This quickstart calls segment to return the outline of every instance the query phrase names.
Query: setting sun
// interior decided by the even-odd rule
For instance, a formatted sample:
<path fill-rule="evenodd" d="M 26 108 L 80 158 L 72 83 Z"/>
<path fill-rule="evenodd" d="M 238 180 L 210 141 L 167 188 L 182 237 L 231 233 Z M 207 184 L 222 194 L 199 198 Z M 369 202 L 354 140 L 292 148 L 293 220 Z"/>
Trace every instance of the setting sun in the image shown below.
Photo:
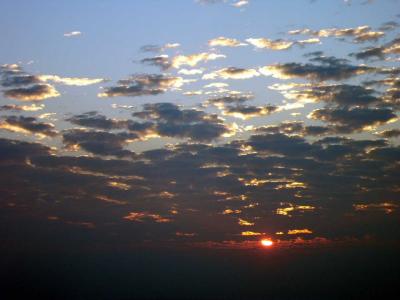
<path fill-rule="evenodd" d="M 262 246 L 266 247 L 270 247 L 274 245 L 272 244 L 274 244 L 272 240 L 268 239 L 265 239 L 261 240 L 261 242 Z"/>

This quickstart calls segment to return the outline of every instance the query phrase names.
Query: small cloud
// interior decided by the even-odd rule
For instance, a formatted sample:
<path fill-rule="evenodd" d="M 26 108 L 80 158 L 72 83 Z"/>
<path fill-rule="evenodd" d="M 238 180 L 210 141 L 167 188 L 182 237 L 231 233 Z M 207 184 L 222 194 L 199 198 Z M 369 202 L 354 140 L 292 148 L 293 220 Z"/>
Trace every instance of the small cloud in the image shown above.
<path fill-rule="evenodd" d="M 290 41 L 281 40 L 281 39 L 276 40 L 272 40 L 265 38 L 249 38 L 245 40 L 257 48 L 263 49 L 278 50 L 286 50 L 290 48 L 294 45 L 294 42 Z"/>
<path fill-rule="evenodd" d="M 202 62 L 206 62 L 211 60 L 215 60 L 221 58 L 225 58 L 226 56 L 225 55 L 212 53 L 203 52 L 201 53 L 189 55 L 180 55 L 173 57 L 172 62 L 172 67 L 176 68 L 180 68 L 180 66 L 185 65 L 187 65 L 191 67 L 195 67 L 198 63 Z"/>
<path fill-rule="evenodd" d="M 228 67 L 203 75 L 202 79 L 208 80 L 213 79 L 219 78 L 226 79 L 248 79 L 254 77 L 256 77 L 260 75 L 255 69 L 248 69 L 232 67 Z"/>
<path fill-rule="evenodd" d="M 232 6 L 239 8 L 243 7 L 249 4 L 249 1 L 245 0 L 240 0 L 232 4 Z"/>
<path fill-rule="evenodd" d="M 105 79 L 99 78 L 88 78 L 82 77 L 84 78 L 74 77 L 62 77 L 55 75 L 40 75 L 36 77 L 41 81 L 45 82 L 50 81 L 71 86 L 85 86 L 100 83 L 106 81 Z"/>
<path fill-rule="evenodd" d="M 208 41 L 208 45 L 211 47 L 219 46 L 228 47 L 232 47 L 244 46 L 248 45 L 245 43 L 241 43 L 239 40 L 230 38 L 222 37 L 217 37 L 219 38 L 215 38 Z"/>
<path fill-rule="evenodd" d="M 64 32 L 64 36 L 67 37 L 72 37 L 82 35 L 82 32 L 78 31 L 73 31 L 65 33 Z"/>

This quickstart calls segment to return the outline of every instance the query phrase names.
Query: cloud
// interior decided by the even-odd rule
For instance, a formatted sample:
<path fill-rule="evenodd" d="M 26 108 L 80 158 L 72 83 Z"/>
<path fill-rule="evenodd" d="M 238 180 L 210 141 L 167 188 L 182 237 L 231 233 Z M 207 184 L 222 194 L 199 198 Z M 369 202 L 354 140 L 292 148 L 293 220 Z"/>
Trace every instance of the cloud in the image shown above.
<path fill-rule="evenodd" d="M 158 103 L 154 104 L 145 104 L 142 111 L 133 113 L 133 116 L 139 118 L 155 122 L 154 129 L 158 135 L 163 136 L 186 138 L 199 141 L 207 141 L 215 139 L 229 132 L 229 130 L 217 116 L 218 115 L 210 115 L 198 110 L 190 109 L 180 109 L 177 105 L 170 103 Z"/>
<path fill-rule="evenodd" d="M 315 150 L 319 147 L 308 144 L 303 138 L 294 136 L 288 136 L 284 134 L 278 133 L 273 134 L 255 135 L 250 137 L 249 141 L 246 143 L 254 149 L 258 151 L 264 151 L 273 153 L 278 154 L 286 155 L 295 157 L 304 156 Z"/>
<path fill-rule="evenodd" d="M 366 60 L 374 57 L 380 59 L 384 59 L 387 55 L 392 54 L 400 54 L 400 38 L 397 38 L 381 46 L 371 47 L 362 50 L 362 51 L 354 53 L 351 53 L 350 56 L 354 56 L 358 59 L 362 59 Z"/>
<path fill-rule="evenodd" d="M 397 117 L 392 110 L 388 109 L 357 108 L 348 109 L 334 108 L 336 109 L 325 108 L 323 109 L 317 109 L 310 113 L 309 118 L 326 122 L 333 124 L 336 130 L 343 133 L 350 133 L 364 130 L 388 123 L 388 122 L 392 122 L 397 119 Z"/>
<path fill-rule="evenodd" d="M 307 39 L 296 41 L 296 45 L 297 43 L 298 45 L 303 46 L 307 44 L 320 44 L 321 42 L 319 38 L 310 38 L 308 39 Z"/>
<path fill-rule="evenodd" d="M 296 77 L 319 81 L 332 80 L 338 81 L 350 78 L 354 76 L 376 71 L 376 68 L 361 65 L 359 66 L 352 65 L 346 60 L 333 57 L 317 57 L 310 60 L 314 62 L 318 62 L 318 64 L 308 63 L 292 63 L 278 64 L 262 67 L 258 71 L 265 76 L 271 76 L 282 79 L 296 78 Z"/>
<path fill-rule="evenodd" d="M 60 95 L 56 89 L 52 85 L 41 83 L 42 82 L 39 77 L 25 73 L 18 64 L 8 64 L 0 66 L 0 78 L 1 76 L 0 85 L 8 89 L 3 90 L 3 95 L 6 97 L 15 99 L 23 101 L 38 101 L 43 100 L 48 98 L 57 97 Z"/>
<path fill-rule="evenodd" d="M 172 58 L 171 65 L 174 68 L 179 68 L 182 66 L 187 65 L 191 67 L 194 67 L 201 62 L 206 62 L 211 60 L 215 60 L 221 58 L 225 58 L 226 56 L 225 55 L 212 53 L 203 52 L 201 53 L 189 55 L 179 55 Z"/>
<path fill-rule="evenodd" d="M 232 67 L 228 67 L 228 68 L 219 69 L 219 70 L 203 75 L 202 79 L 209 80 L 218 78 L 227 79 L 248 79 L 254 77 L 256 77 L 260 75 L 255 69 L 248 69 Z"/>
<path fill-rule="evenodd" d="M 299 121 L 287 121 L 281 123 L 277 125 L 270 125 L 257 128 L 256 132 L 276 134 L 279 133 L 288 135 L 293 134 L 304 136 L 318 136 L 322 135 L 336 133 L 333 129 L 329 127 L 320 126 L 316 125 L 304 125 L 304 123 Z"/>
<path fill-rule="evenodd" d="M 7 89 L 3 91 L 4 96 L 23 101 L 37 101 L 60 96 L 60 95 L 54 86 L 47 83 L 49 81 L 60 84 L 78 86 L 86 86 L 106 81 L 104 79 L 92 78 L 66 77 L 62 77 L 55 75 L 32 75 L 24 72 L 19 65 L 14 64 L 12 65 L 3 65 L 0 69 L 0 74 L 1 78 L 0 83 L 1 86 L 7 88 Z"/>
<path fill-rule="evenodd" d="M 127 122 L 124 122 L 108 118 L 103 115 L 101 115 L 94 111 L 89 112 L 78 115 L 76 115 L 67 119 L 66 120 L 74 124 L 82 126 L 100 129 L 107 129 L 109 130 L 114 129 L 118 129 L 123 128 L 126 123 Z"/>
<path fill-rule="evenodd" d="M 140 48 L 141 51 L 144 52 L 156 52 L 154 53 L 162 52 L 168 49 L 178 48 L 181 45 L 178 43 L 168 43 L 162 46 L 151 44 L 145 45 Z"/>
<path fill-rule="evenodd" d="M 268 115 L 276 111 L 277 111 L 278 107 L 270 105 L 266 106 L 248 106 L 241 105 L 237 106 L 230 106 L 226 107 L 223 111 L 223 114 L 231 116 L 245 120 L 255 117 L 261 116 Z"/>
<path fill-rule="evenodd" d="M 203 70 L 201 69 L 182 69 L 178 71 L 178 74 L 187 75 L 198 75 L 203 73 Z"/>
<path fill-rule="evenodd" d="M 135 154 L 128 150 L 123 149 L 128 142 L 133 141 L 138 139 L 138 135 L 134 133 L 112 133 L 104 131 L 90 131 L 78 129 L 70 129 L 63 131 L 62 135 L 64 144 L 71 149 L 82 149 L 91 153 L 101 155 L 110 155 L 120 157 L 128 156 L 132 156 Z"/>
<path fill-rule="evenodd" d="M 385 130 L 378 133 L 377 133 L 378 135 L 383 137 L 386 138 L 395 138 L 400 136 L 400 129 L 392 129 L 388 130 Z"/>
<path fill-rule="evenodd" d="M 147 220 L 149 220 L 158 223 L 167 223 L 172 221 L 171 219 L 164 217 L 158 214 L 154 214 L 147 212 L 130 212 L 129 214 L 123 217 L 123 219 L 136 222 L 143 222 Z"/>
<path fill-rule="evenodd" d="M 72 37 L 82 35 L 82 32 L 78 31 L 73 31 L 65 33 L 64 32 L 64 36 L 67 37 Z"/>
<path fill-rule="evenodd" d="M 317 220 L 322 235 L 326 229 L 330 237 L 341 238 L 343 232 L 348 233 L 348 223 L 339 225 L 338 231 L 331 231 L 331 224 L 346 213 L 353 213 L 356 205 L 368 204 L 373 207 L 398 209 L 394 206 L 385 206 L 379 203 L 395 203 L 390 199 L 397 199 L 398 180 L 395 162 L 399 159 L 399 148 L 378 140 L 356 140 L 349 138 L 330 137 L 310 142 L 301 137 L 278 134 L 257 134 L 246 141 L 240 140 L 225 144 L 180 143 L 159 149 L 145 151 L 141 154 L 112 157 L 118 147 L 102 154 L 87 156 L 64 156 L 40 144 L 0 139 L 0 166 L 3 170 L 2 181 L 8 183 L 2 192 L 9 203 L 31 212 L 37 219 L 47 221 L 50 215 L 52 226 L 62 226 L 63 232 L 75 224 L 92 224 L 96 234 L 104 235 L 109 227 L 122 233 L 118 238 L 122 247 L 125 241 L 139 243 L 151 237 L 156 240 L 176 237 L 176 226 L 185 228 L 185 232 L 196 232 L 195 240 L 202 241 L 210 240 L 209 225 L 219 221 L 224 227 L 212 227 L 215 240 L 228 234 L 234 239 L 241 240 L 252 235 L 241 235 L 243 228 L 237 224 L 240 219 L 252 224 L 252 232 L 263 234 L 268 225 L 268 233 L 285 232 L 295 229 L 316 228 L 310 224 Z M 80 143 L 84 140 L 111 143 L 108 137 L 98 135 L 91 138 L 86 137 L 79 138 Z M 34 209 L 37 205 L 34 199 L 41 201 L 41 210 Z M 167 222 L 173 222 L 177 225 L 171 228 Z M 282 221 L 291 214 L 290 222 Z M 261 216 L 269 216 L 267 223 Z M 57 199 L 57 205 L 53 205 L 52 199 Z M 366 234 L 363 225 L 360 234 Z M 289 236 L 279 236 L 283 241 Z M 376 213 L 388 211 L 378 209 Z M 369 232 L 379 234 L 380 230 Z M 317 199 L 330 199 L 321 202 Z"/>
<path fill-rule="evenodd" d="M 37 122 L 36 118 L 32 117 L 16 116 L 9 116 L 5 117 L 3 121 L 0 121 L 0 129 L 8 130 L 13 132 L 17 132 L 25 134 L 35 134 L 41 137 L 46 137 L 44 136 L 51 137 L 57 135 L 57 133 L 54 129 L 54 125 L 49 123 Z"/>
<path fill-rule="evenodd" d="M 107 81 L 106 80 L 101 78 L 88 78 L 82 77 L 84 78 L 74 77 L 62 77 L 55 75 L 40 75 L 36 77 L 42 82 L 45 82 L 50 81 L 56 83 L 72 86 L 84 86 L 91 85 L 103 82 Z"/>
<path fill-rule="evenodd" d="M 249 1 L 245 0 L 240 0 L 232 4 L 232 6 L 239 8 L 246 6 L 249 4 Z"/>
<path fill-rule="evenodd" d="M 3 91 L 4 96 L 9 98 L 16 99 L 22 101 L 40 101 L 46 99 L 60 96 L 59 92 L 52 86 L 48 84 L 38 84 L 28 87 L 14 88 Z"/>
<path fill-rule="evenodd" d="M 363 25 L 365 26 L 360 26 L 352 28 L 329 28 L 317 30 L 312 30 L 307 28 L 303 29 L 298 29 L 287 32 L 292 35 L 305 34 L 317 37 L 324 37 L 322 38 L 330 37 L 334 37 L 341 38 L 348 37 L 353 38 L 353 42 L 358 43 L 369 41 L 376 41 L 386 35 L 383 31 L 372 31 L 369 26 Z"/>
<path fill-rule="evenodd" d="M 387 21 L 389 22 L 384 22 L 379 28 L 380 31 L 390 31 L 395 29 L 399 27 L 400 27 L 400 24 L 398 22 L 392 21 Z"/>
<path fill-rule="evenodd" d="M 6 105 L 0 106 L 0 111 L 38 111 L 43 109 L 44 107 L 44 105 L 43 104 L 39 105 L 34 104 L 30 105 L 19 105 L 9 104 L 11 105 Z"/>
<path fill-rule="evenodd" d="M 283 92 L 286 98 L 302 102 L 324 102 L 329 105 L 335 105 L 343 107 L 362 106 L 368 106 L 374 104 L 379 104 L 382 100 L 375 90 L 361 86 L 345 84 L 327 85 L 320 84 L 322 85 L 317 85 L 311 88 L 307 88 L 302 90 L 292 90 L 288 92 Z"/>
<path fill-rule="evenodd" d="M 226 47 L 235 47 L 248 45 L 244 43 L 241 43 L 239 40 L 230 38 L 222 37 L 217 37 L 219 38 L 215 38 L 208 41 L 208 45 L 211 47 L 219 46 Z"/>
<path fill-rule="evenodd" d="M 170 68 L 171 66 L 171 64 L 169 60 L 168 55 L 162 55 L 158 56 L 150 58 L 145 58 L 140 61 L 141 63 L 149 65 L 154 66 L 160 67 L 162 70 L 166 70 Z"/>
<path fill-rule="evenodd" d="M 278 50 L 286 50 L 290 48 L 294 45 L 294 42 L 282 40 L 280 39 L 276 40 L 272 40 L 265 38 L 247 38 L 246 41 L 257 48 L 263 49 Z"/>
<path fill-rule="evenodd" d="M 206 104 L 211 104 L 222 108 L 223 107 L 227 104 L 234 104 L 238 105 L 253 99 L 254 97 L 253 95 L 249 94 L 236 94 L 232 95 L 228 95 L 220 97 L 211 98 L 206 101 Z"/>
<path fill-rule="evenodd" d="M 21 162 L 25 162 L 28 157 L 37 156 L 49 155 L 51 151 L 50 152 L 50 148 L 45 146 L 38 143 L 30 143 L 22 141 L 5 139 L 0 137 L 0 163 L 9 162 L 13 162 L 16 164 L 20 164 Z"/>
<path fill-rule="evenodd" d="M 109 87 L 105 88 L 104 92 L 98 94 L 99 97 L 109 97 L 124 96 L 133 97 L 151 95 L 156 95 L 164 93 L 170 89 L 174 89 L 179 88 L 184 84 L 184 80 L 180 77 L 169 76 L 165 75 L 153 74 L 141 74 L 137 75 L 134 75 L 127 79 L 121 80 L 118 81 L 119 86 Z"/>

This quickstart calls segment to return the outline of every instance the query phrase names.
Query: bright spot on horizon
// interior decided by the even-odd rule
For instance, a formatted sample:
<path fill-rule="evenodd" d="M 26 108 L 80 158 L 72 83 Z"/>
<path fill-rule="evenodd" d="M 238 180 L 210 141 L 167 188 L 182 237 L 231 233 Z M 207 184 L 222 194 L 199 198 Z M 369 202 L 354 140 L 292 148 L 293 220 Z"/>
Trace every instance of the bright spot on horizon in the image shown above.
<path fill-rule="evenodd" d="M 266 247 L 270 247 L 274 244 L 272 240 L 268 239 L 262 239 L 261 242 L 262 246 Z"/>

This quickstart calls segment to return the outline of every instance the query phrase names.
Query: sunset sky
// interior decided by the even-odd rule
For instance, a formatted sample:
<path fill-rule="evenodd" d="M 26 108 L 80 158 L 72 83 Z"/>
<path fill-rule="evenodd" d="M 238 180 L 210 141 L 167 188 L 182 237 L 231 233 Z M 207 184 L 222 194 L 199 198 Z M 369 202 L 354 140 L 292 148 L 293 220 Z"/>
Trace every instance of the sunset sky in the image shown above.
<path fill-rule="evenodd" d="M 308 0 L 286 1 L 241 0 L 51 1 L 1 0 L 0 6 L 0 179 L 1 252 L 7 269 L 26 270 L 7 279 L 13 285 L 16 277 L 29 278 L 37 276 L 27 267 L 40 263 L 30 258 L 45 254 L 57 261 L 66 253 L 104 255 L 153 252 L 164 261 L 177 260 L 176 253 L 196 253 L 196 259 L 210 261 L 221 259 L 207 256 L 222 250 L 229 261 L 241 261 L 250 253 L 256 253 L 265 264 L 277 268 L 271 255 L 293 259 L 315 249 L 357 249 L 379 245 L 383 249 L 398 249 L 400 236 L 400 120 L 400 2 L 395 0 Z M 379 268 L 372 262 L 384 257 L 373 252 L 368 266 Z M 160 263 L 157 270 L 166 271 L 168 263 Z M 194 260 L 186 258 L 189 272 Z M 150 276 L 142 282 L 144 286 L 154 279 Z M 168 259 L 162 256 L 163 249 L 168 249 Z M 339 250 L 330 250 L 340 260 Z M 249 290 L 250 279 L 243 275 Z M 140 291 L 140 297 L 152 295 Z M 68 299 L 82 299 L 63 295 Z"/>

